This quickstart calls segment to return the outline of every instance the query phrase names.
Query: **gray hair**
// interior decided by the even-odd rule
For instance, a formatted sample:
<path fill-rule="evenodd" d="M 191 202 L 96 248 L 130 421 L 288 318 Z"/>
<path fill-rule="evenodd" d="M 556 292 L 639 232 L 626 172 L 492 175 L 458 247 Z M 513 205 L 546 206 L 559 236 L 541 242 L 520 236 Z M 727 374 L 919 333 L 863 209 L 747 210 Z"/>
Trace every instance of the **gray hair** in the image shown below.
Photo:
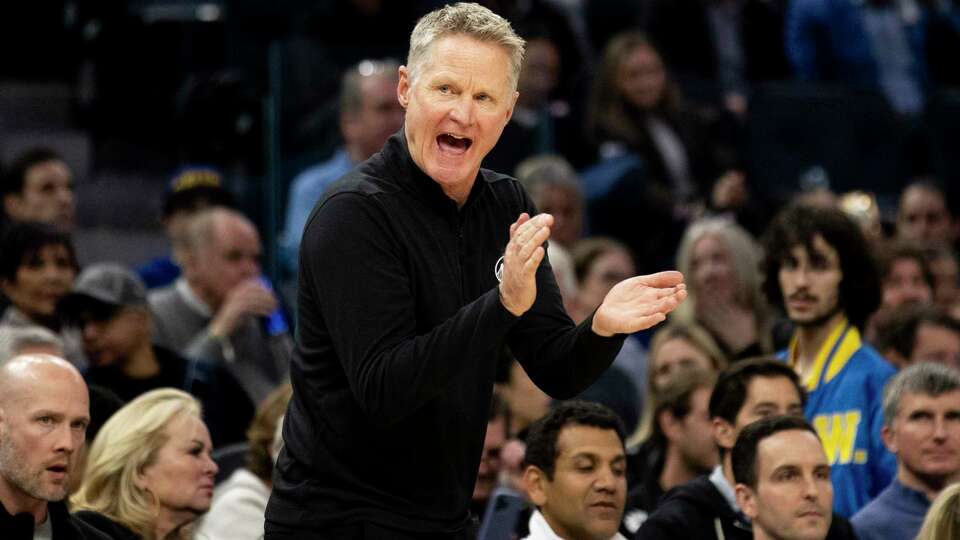
<path fill-rule="evenodd" d="M 352 114 L 358 112 L 363 106 L 364 96 L 362 90 L 362 81 L 369 77 L 379 77 L 388 78 L 394 81 L 398 79 L 399 62 L 394 59 L 388 58 L 381 60 L 374 60 L 366 59 L 361 61 L 346 72 L 342 78 L 340 92 L 340 112 Z"/>
<path fill-rule="evenodd" d="M 559 155 L 546 154 L 528 158 L 522 161 L 517 167 L 515 173 L 517 179 L 523 186 L 533 200 L 537 201 L 542 190 L 546 187 L 560 187 L 574 191 L 582 197 L 582 190 L 578 175 L 569 162 Z"/>
<path fill-rule="evenodd" d="M 960 372 L 953 368 L 942 364 L 929 362 L 922 362 L 910 366 L 897 373 L 885 386 L 883 394 L 883 402 L 884 425 L 890 428 L 899 410 L 900 404 L 905 393 L 918 394 L 934 397 L 947 393 L 960 390 Z"/>
<path fill-rule="evenodd" d="M 5 362 L 24 353 L 29 347 L 48 347 L 63 351 L 64 344 L 61 338 L 48 329 L 34 325 L 22 327 L 15 327 L 7 326 L 0 329 L 0 364 Z"/>
<path fill-rule="evenodd" d="M 475 3 L 465 3 L 461 2 L 430 12 L 419 20 L 411 34 L 407 64 L 411 81 L 416 80 L 432 46 L 438 38 L 448 35 L 465 35 L 482 42 L 494 43 L 502 47 L 509 56 L 511 90 L 516 89 L 524 55 L 525 41 L 517 35 L 508 21 L 487 8 Z"/>
<path fill-rule="evenodd" d="M 769 308 L 762 291 L 762 275 L 760 270 L 762 258 L 762 250 L 750 233 L 729 219 L 721 217 L 707 217 L 692 223 L 685 232 L 677 251 L 677 269 L 686 276 L 692 276 L 692 255 L 695 244 L 705 236 L 714 235 L 718 237 L 729 252 L 730 260 L 736 280 L 736 301 L 756 314 L 758 328 L 762 347 L 768 351 L 772 346 L 768 341 L 766 327 L 769 323 Z M 687 324 L 696 322 L 696 309 L 697 297 L 701 293 L 692 282 L 688 280 L 688 298 L 671 314 L 674 320 Z"/>

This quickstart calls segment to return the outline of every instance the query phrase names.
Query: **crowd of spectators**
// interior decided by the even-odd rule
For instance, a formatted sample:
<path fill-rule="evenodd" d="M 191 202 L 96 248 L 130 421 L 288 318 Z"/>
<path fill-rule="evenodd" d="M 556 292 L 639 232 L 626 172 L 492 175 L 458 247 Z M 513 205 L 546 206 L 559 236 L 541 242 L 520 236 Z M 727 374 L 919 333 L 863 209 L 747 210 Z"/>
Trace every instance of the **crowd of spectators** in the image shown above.
<path fill-rule="evenodd" d="M 485 2 L 512 21 L 527 43 L 514 114 L 484 165 L 517 177 L 538 209 L 555 216 L 548 254 L 568 314 L 577 323 L 591 316 L 613 285 L 632 275 L 673 268 L 684 272 L 689 297 L 662 325 L 628 337 L 612 367 L 574 401 L 552 401 L 506 350 L 500 362 L 472 505 L 483 540 L 498 540 L 503 532 L 534 539 L 681 538 L 948 538 L 960 509 L 960 230 L 951 168 L 937 169 L 924 111 L 960 82 L 960 3 L 916 0 L 646 0 L 639 3 L 535 0 Z M 397 59 L 343 53 L 351 50 L 402 55 L 405 31 L 378 35 L 340 31 L 329 34 L 341 77 L 324 132 L 336 132 L 333 152 L 289 174 L 284 225 L 274 246 L 256 219 L 261 212 L 234 196 L 224 163 L 183 164 L 169 177 L 161 219 L 170 247 L 134 269 L 109 260 L 90 262 L 75 247 L 76 179 L 65 158 L 49 147 L 31 148 L 0 167 L 0 536 L 14 538 L 259 538 L 288 402 L 300 236 L 316 202 L 335 180 L 372 155 L 402 126 L 403 111 L 396 99 Z M 781 187 L 757 185 L 750 155 L 754 99 L 770 84 L 880 94 L 909 142 L 897 192 L 873 192 L 872 178 L 856 178 L 857 192 L 834 192 L 827 177 L 782 178 Z M 402 23 L 434 3 L 337 2 L 346 20 Z M 260 262 L 265 248 L 279 254 L 280 270 L 269 280 Z M 378 40 L 376 47 L 359 47 L 364 37 Z"/>

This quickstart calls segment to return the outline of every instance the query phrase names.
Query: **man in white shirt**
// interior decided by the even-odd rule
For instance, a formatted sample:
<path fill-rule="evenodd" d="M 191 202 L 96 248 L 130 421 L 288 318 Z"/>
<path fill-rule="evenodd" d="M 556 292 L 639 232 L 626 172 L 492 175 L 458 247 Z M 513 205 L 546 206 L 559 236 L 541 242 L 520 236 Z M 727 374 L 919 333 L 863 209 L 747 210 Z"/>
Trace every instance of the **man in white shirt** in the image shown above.
<path fill-rule="evenodd" d="M 528 435 L 524 467 L 523 484 L 529 498 L 537 508 L 530 518 L 528 540 L 626 540 L 618 531 L 624 511 L 626 495 L 626 462 L 623 427 L 615 413 L 602 405 L 580 401 L 571 401 L 560 405 L 532 426 Z"/>

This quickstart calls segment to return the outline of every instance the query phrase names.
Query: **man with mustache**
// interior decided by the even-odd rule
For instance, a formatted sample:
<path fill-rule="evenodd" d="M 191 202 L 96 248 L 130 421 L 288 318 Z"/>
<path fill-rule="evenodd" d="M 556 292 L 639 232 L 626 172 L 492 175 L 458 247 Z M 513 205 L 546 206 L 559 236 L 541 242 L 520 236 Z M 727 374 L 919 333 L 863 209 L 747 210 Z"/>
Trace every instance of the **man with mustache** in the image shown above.
<path fill-rule="evenodd" d="M 861 340 L 860 329 L 881 301 L 878 273 L 867 242 L 858 226 L 837 209 L 794 205 L 781 212 L 770 226 L 764 240 L 766 254 L 764 288 L 769 301 L 782 307 L 796 328 L 788 348 L 781 355 L 796 372 L 808 393 L 804 414 L 820 435 L 832 473 L 835 511 L 845 517 L 850 517 L 880 493 L 892 481 L 896 468 L 895 459 L 883 445 L 880 434 L 883 423 L 880 392 L 895 370 L 878 352 Z"/>
<path fill-rule="evenodd" d="M 960 372 L 948 366 L 932 363 L 918 363 L 899 372 L 885 388 L 883 401 L 884 417 L 883 438 L 886 445 L 897 457 L 897 475 L 893 482 L 875 499 L 856 514 L 852 521 L 859 540 L 882 540 L 888 538 L 916 538 L 931 503 L 943 489 L 960 478 Z"/>
<path fill-rule="evenodd" d="M 581 401 L 570 401 L 560 405 L 532 426 L 528 435 L 524 464 L 523 486 L 529 497 L 537 509 L 529 519 L 529 534 L 524 540 L 626 540 L 618 531 L 624 511 L 626 496 L 626 461 L 623 427 L 617 415 L 603 405 Z"/>
<path fill-rule="evenodd" d="M 825 540 L 832 521 L 833 489 L 830 480 L 830 469 L 821 443 L 814 428 L 801 417 L 776 416 L 760 420 L 746 427 L 738 437 L 732 451 L 732 466 L 736 484 L 737 501 L 744 514 L 751 520 L 754 540 Z"/>
<path fill-rule="evenodd" d="M 0 531 L 5 540 L 60 540 L 107 539 L 105 535 L 70 516 L 64 501 L 90 419 L 88 390 L 79 372 L 67 361 L 50 355 L 37 354 L 18 356 L 0 365 Z"/>

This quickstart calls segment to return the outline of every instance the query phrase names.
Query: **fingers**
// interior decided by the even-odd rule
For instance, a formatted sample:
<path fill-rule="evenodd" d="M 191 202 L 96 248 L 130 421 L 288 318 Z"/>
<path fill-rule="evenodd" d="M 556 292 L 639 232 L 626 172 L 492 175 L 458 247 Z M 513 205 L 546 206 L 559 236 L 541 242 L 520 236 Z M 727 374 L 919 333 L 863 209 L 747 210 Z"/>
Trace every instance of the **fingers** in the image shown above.
<path fill-rule="evenodd" d="M 510 233 L 509 235 L 511 239 L 514 237 L 516 230 L 524 223 L 530 220 L 530 215 L 524 212 L 519 216 L 517 221 L 510 225 Z"/>
<path fill-rule="evenodd" d="M 677 271 L 664 271 L 658 273 L 640 276 L 636 276 L 635 279 L 644 285 L 661 288 L 684 286 L 684 278 L 683 274 Z"/>

